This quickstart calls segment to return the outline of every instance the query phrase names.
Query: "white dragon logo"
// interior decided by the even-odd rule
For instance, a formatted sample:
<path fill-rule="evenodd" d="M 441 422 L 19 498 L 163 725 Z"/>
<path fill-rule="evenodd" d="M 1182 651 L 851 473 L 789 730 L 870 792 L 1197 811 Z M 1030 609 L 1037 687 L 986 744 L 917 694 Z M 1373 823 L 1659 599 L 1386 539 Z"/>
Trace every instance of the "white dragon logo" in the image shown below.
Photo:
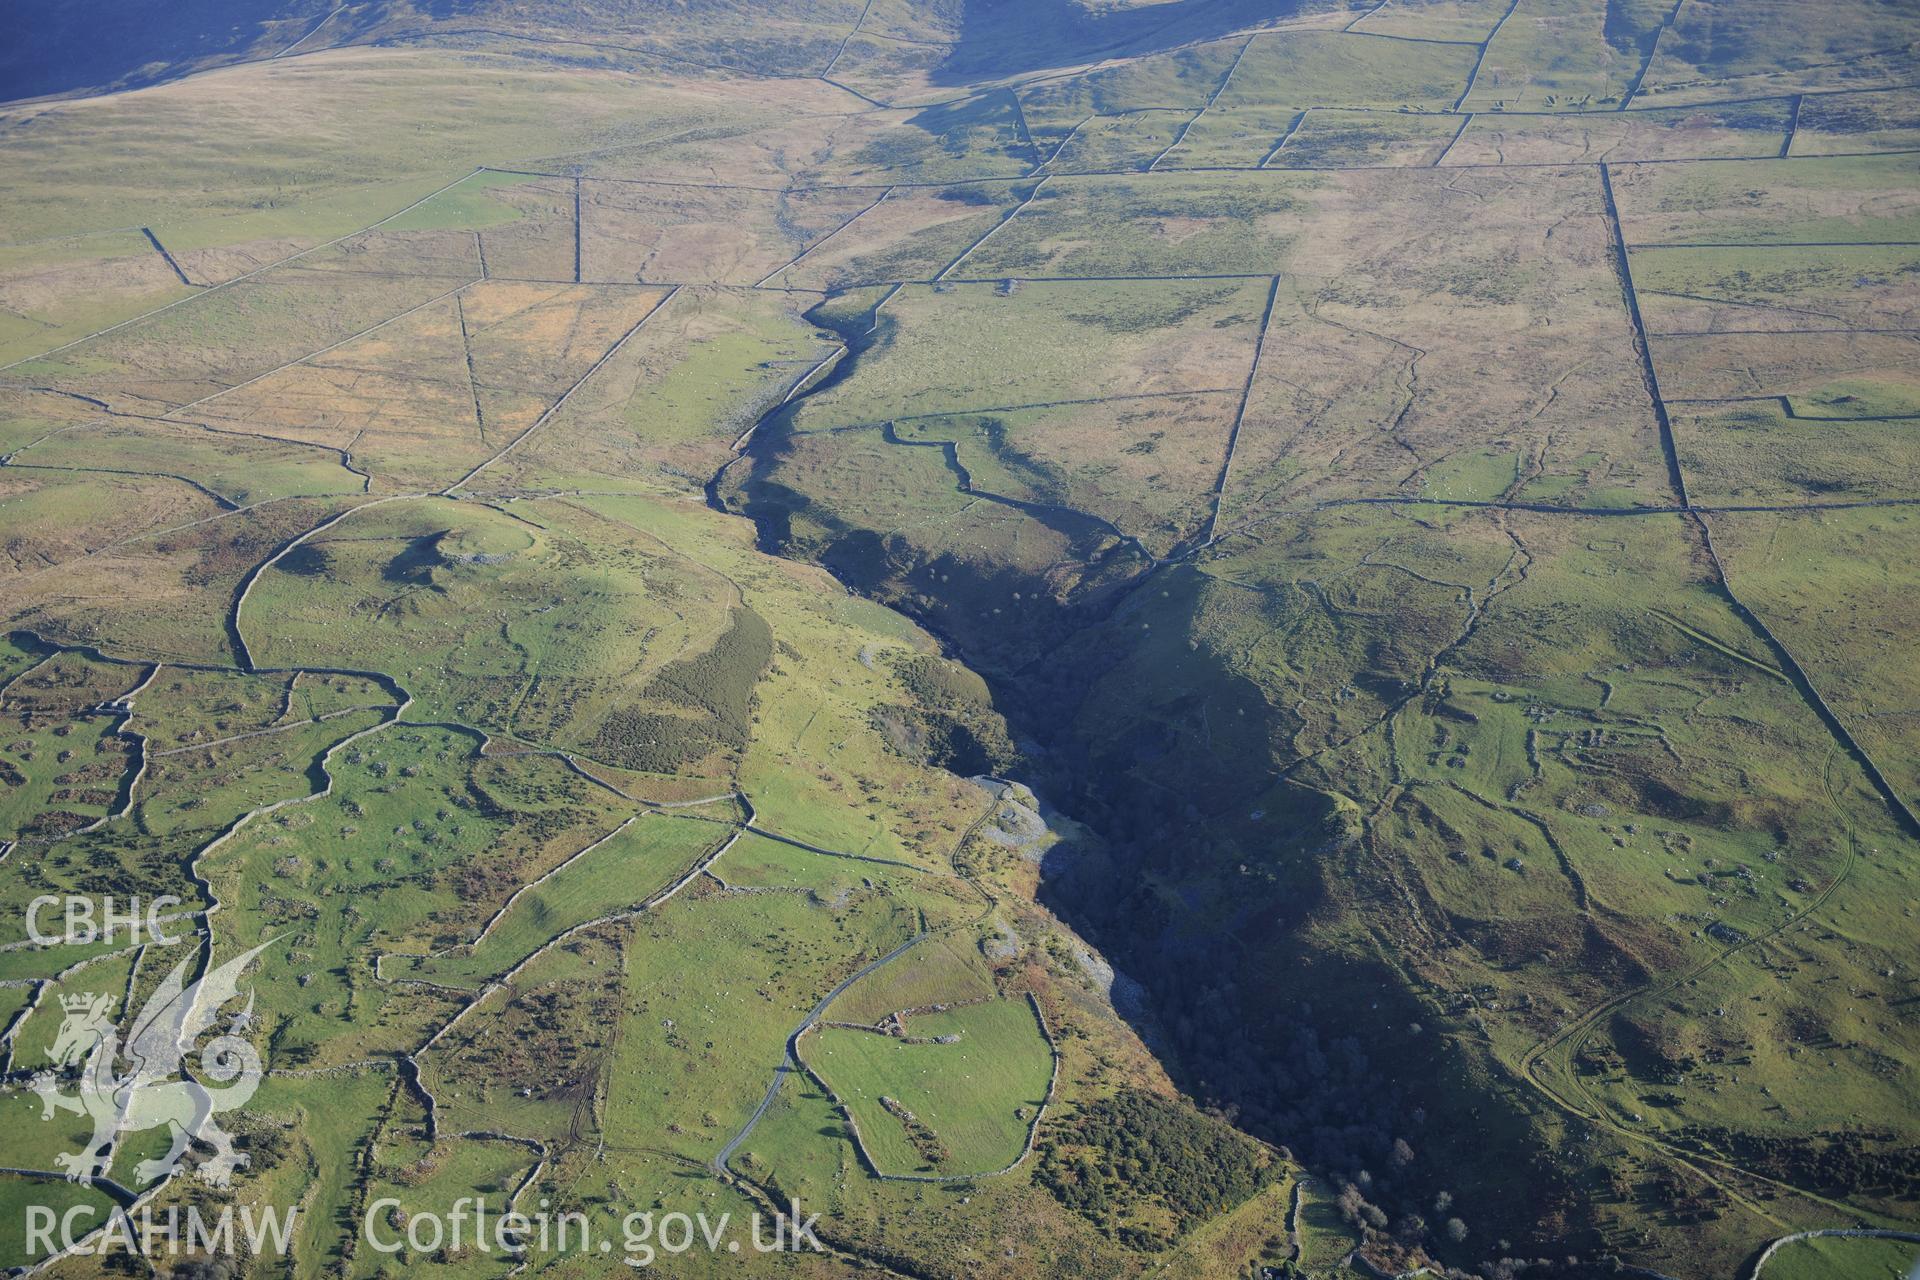
<path fill-rule="evenodd" d="M 248 1156 L 235 1150 L 231 1138 L 214 1120 L 215 1113 L 242 1107 L 254 1094 L 263 1073 L 259 1053 L 241 1034 L 252 1019 L 252 996 L 224 1033 L 210 1040 L 200 1052 L 199 1077 L 227 1087 L 212 1089 L 186 1072 L 186 1060 L 196 1040 L 212 1026 L 221 1007 L 236 997 L 241 974 L 272 940 L 210 971 L 198 981 L 182 989 L 188 959 L 179 962 L 143 1006 L 123 1049 L 110 1012 L 114 997 L 96 992 L 62 996 L 65 1020 L 47 1055 L 57 1067 L 37 1074 L 29 1085 L 42 1101 L 44 1121 L 63 1111 L 90 1116 L 95 1129 L 81 1151 L 54 1157 L 69 1179 L 87 1186 L 110 1170 L 116 1136 L 164 1125 L 171 1130 L 171 1146 L 162 1158 L 140 1161 L 134 1173 L 136 1187 L 170 1176 L 193 1140 L 212 1146 L 214 1157 L 197 1167 L 200 1178 L 217 1188 L 229 1185 L 234 1171 L 248 1163 Z M 61 1093 L 58 1073 L 79 1066 L 78 1095 Z M 128 1070 L 116 1076 L 116 1061 L 124 1054 Z"/>

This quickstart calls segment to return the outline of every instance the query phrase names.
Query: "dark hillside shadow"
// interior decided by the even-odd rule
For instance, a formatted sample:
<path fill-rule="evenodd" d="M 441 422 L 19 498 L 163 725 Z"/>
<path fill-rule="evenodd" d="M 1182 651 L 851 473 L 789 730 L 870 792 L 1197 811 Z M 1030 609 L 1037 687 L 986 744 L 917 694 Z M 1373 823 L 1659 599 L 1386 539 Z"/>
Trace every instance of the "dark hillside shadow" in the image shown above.
<path fill-rule="evenodd" d="M 337 0 L 104 0 L 89 3 L 0 0 L 10 38 L 0 44 L 0 102 L 146 86 L 219 65 L 271 57 L 299 43 L 300 51 L 458 29 L 469 20 L 531 26 L 582 39 L 642 39 L 651 33 L 687 39 L 695 58 L 725 62 L 730 40 L 742 65 L 788 74 L 805 74 L 816 67 L 815 49 L 789 50 L 789 59 L 758 57 L 754 14 L 778 11 L 755 0 L 548 0 L 525 5 L 502 0 L 424 0 L 402 7 L 383 0 L 337 9 Z M 934 74 L 939 83 L 952 84 L 1158 50 L 1214 37 L 1295 11 L 1297 0 L 1177 0 L 1095 16 L 1074 0 L 965 0 L 958 49 Z M 823 22 L 818 30 L 825 49 L 844 35 L 844 25 Z M 810 5 L 788 16 L 814 21 Z M 709 31 L 688 20 L 704 16 L 713 24 Z"/>
<path fill-rule="evenodd" d="M 93 3 L 46 3 L 42 0 L 0 0 L 9 39 L 0 42 L 0 102 L 73 93 L 144 87 L 212 66 L 267 57 L 291 46 L 327 19 L 325 44 L 340 44 L 370 31 L 389 18 L 388 3 L 363 5 L 335 14 L 337 0 L 104 0 Z"/>
<path fill-rule="evenodd" d="M 956 84 L 1115 57 L 1147 54 L 1217 37 L 1297 11 L 1297 0 L 1176 0 L 1095 15 L 1073 0 L 969 0 L 965 7 L 958 48 L 935 73 L 937 83 Z"/>

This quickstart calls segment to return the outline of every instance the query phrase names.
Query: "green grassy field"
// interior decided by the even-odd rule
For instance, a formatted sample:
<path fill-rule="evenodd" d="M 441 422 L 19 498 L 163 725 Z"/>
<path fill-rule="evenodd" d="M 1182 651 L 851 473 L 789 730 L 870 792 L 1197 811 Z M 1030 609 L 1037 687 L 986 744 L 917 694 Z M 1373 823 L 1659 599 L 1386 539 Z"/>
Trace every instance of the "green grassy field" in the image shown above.
<path fill-rule="evenodd" d="M 848 1109 L 880 1173 L 922 1172 L 947 1176 L 993 1172 L 1018 1160 L 1049 1091 L 1050 1055 L 1032 1011 L 1019 1001 L 991 1001 L 943 1012 L 917 1013 L 902 1020 L 911 1041 L 865 1031 L 825 1027 L 806 1046 L 807 1062 Z"/>
<path fill-rule="evenodd" d="M 1920 1255 L 1912 1244 L 1892 1241 L 1834 1239 L 1814 1239 L 1787 1245 L 1770 1259 L 1763 1274 L 1770 1280 L 1825 1280 L 1829 1277 L 1884 1277 L 1890 1280 L 1905 1280 L 1920 1263 Z"/>

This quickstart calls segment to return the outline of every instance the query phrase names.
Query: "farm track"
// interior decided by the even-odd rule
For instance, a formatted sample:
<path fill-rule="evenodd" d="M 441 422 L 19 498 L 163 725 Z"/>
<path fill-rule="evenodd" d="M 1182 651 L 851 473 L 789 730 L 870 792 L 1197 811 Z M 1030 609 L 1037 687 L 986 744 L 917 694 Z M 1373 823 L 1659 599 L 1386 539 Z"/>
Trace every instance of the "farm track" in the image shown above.
<path fill-rule="evenodd" d="M 759 1104 L 743 1126 L 712 1159 L 710 1167 L 720 1176 L 732 1176 L 729 1161 L 771 1107 L 788 1075 L 806 1069 L 799 1065 L 795 1044 L 800 1036 L 815 1024 L 834 1000 L 857 981 L 903 955 L 933 934 L 924 931 L 915 934 L 881 957 L 862 966 L 840 982 L 821 998 L 786 1039 L 783 1060 L 775 1069 L 773 1078 Z"/>
<path fill-rule="evenodd" d="M 975 879 L 961 872 L 956 861 L 960 851 L 999 810 L 1004 792 L 994 791 L 988 808 L 956 838 L 947 858 L 953 875 L 982 894 L 986 905 L 980 917 L 917 933 L 883 956 L 860 968 L 829 991 L 790 1034 L 784 1045 L 784 1056 L 758 1106 L 743 1126 L 713 1159 L 710 1166 L 720 1177 L 739 1178 L 729 1162 L 775 1101 L 788 1076 L 797 1073 L 810 1076 L 846 1113 L 851 1127 L 852 1114 L 818 1075 L 807 1066 L 798 1046 L 802 1037 L 820 1023 L 832 1002 L 862 978 L 895 961 L 926 940 L 977 924 L 991 916 L 998 903 L 994 896 Z M 1038 1001 L 1028 994 L 1053 1053 L 1053 1074 L 1047 1097 L 1029 1130 L 1026 1145 L 1020 1157 L 1002 1169 L 989 1173 L 946 1176 L 890 1175 L 880 1171 L 854 1128 L 856 1146 L 863 1162 L 872 1175 L 883 1180 L 934 1182 L 957 1182 L 997 1176 L 1013 1171 L 1031 1155 L 1040 1123 L 1057 1087 L 1060 1056 Z"/>
<path fill-rule="evenodd" d="M 1657 1136 L 1633 1129 L 1618 1121 L 1581 1085 L 1573 1060 L 1604 1017 L 1642 999 L 1655 997 L 1684 985 L 1742 952 L 1771 941 L 1824 906 L 1850 875 L 1858 856 L 1857 842 L 1849 831 L 1847 860 L 1840 872 L 1814 899 L 1772 929 L 1732 945 L 1681 970 L 1606 1000 L 1569 1020 L 1520 1057 L 1520 1077 L 1555 1106 L 1571 1116 L 1599 1126 L 1628 1141 L 1651 1148 L 1693 1171 L 1762 1219 L 1779 1224 L 1780 1219 L 1709 1171 L 1735 1175 L 1809 1201 L 1850 1217 L 1862 1216 L 1859 1209 L 1711 1155 L 1673 1144 Z M 1542 1077 L 1542 1063 L 1551 1055 L 1564 1062 L 1567 1075 L 1581 1092 L 1581 1101 L 1568 1098 Z"/>
<path fill-rule="evenodd" d="M 1045 1115 L 1056 1095 L 1062 1058 L 1057 1042 L 1037 998 L 1028 991 L 1027 1000 L 1050 1050 L 1050 1076 L 1045 1097 L 1037 1106 L 1019 1154 L 1005 1165 L 993 1170 L 956 1174 L 887 1173 L 881 1169 L 862 1135 L 851 1107 L 843 1101 L 819 1072 L 806 1062 L 799 1049 L 805 1031 L 797 1033 L 789 1043 L 789 1051 L 798 1068 L 816 1083 L 841 1110 L 859 1157 L 870 1176 L 885 1181 L 931 1184 L 954 1184 L 1004 1176 L 1018 1168 L 1032 1156 Z M 804 1030 L 812 1030 L 823 1024 L 817 1021 Z"/>

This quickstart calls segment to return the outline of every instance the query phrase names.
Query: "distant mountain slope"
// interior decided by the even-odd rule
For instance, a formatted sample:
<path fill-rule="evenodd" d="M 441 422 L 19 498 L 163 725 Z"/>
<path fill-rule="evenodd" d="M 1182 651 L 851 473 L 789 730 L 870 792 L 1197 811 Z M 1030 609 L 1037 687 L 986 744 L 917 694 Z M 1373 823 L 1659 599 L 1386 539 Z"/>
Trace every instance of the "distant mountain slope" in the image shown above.
<path fill-rule="evenodd" d="M 389 6 L 382 4 L 333 5 L 329 0 L 276 0 L 264 4 L 241 0 L 187 0 L 183 3 L 163 3 L 158 0 L 106 0 L 102 3 L 50 6 L 10 0 L 4 7 L 9 38 L 0 47 L 0 99 L 10 100 L 145 85 L 220 63 L 271 57 L 326 29 L 326 43 L 342 43 L 389 19 Z"/>
<path fill-rule="evenodd" d="M 804 0 L 776 5 L 760 0 L 544 0 L 524 4 L 499 0 L 367 0 L 335 6 L 330 0 L 189 0 L 181 4 L 126 0 L 50 7 L 5 0 L 9 39 L 0 49 L 0 102 L 140 87 L 217 66 L 351 44 L 447 39 L 562 41 L 611 44 L 620 49 L 656 49 L 669 60 L 777 74 L 813 75 L 825 68 L 867 9 L 859 0 Z M 951 45 L 936 78 L 954 83 L 1149 51 L 1222 34 L 1298 8 L 1292 0 L 1172 0 L 1147 4 L 1057 0 L 916 0 L 904 5 L 922 42 Z"/>

